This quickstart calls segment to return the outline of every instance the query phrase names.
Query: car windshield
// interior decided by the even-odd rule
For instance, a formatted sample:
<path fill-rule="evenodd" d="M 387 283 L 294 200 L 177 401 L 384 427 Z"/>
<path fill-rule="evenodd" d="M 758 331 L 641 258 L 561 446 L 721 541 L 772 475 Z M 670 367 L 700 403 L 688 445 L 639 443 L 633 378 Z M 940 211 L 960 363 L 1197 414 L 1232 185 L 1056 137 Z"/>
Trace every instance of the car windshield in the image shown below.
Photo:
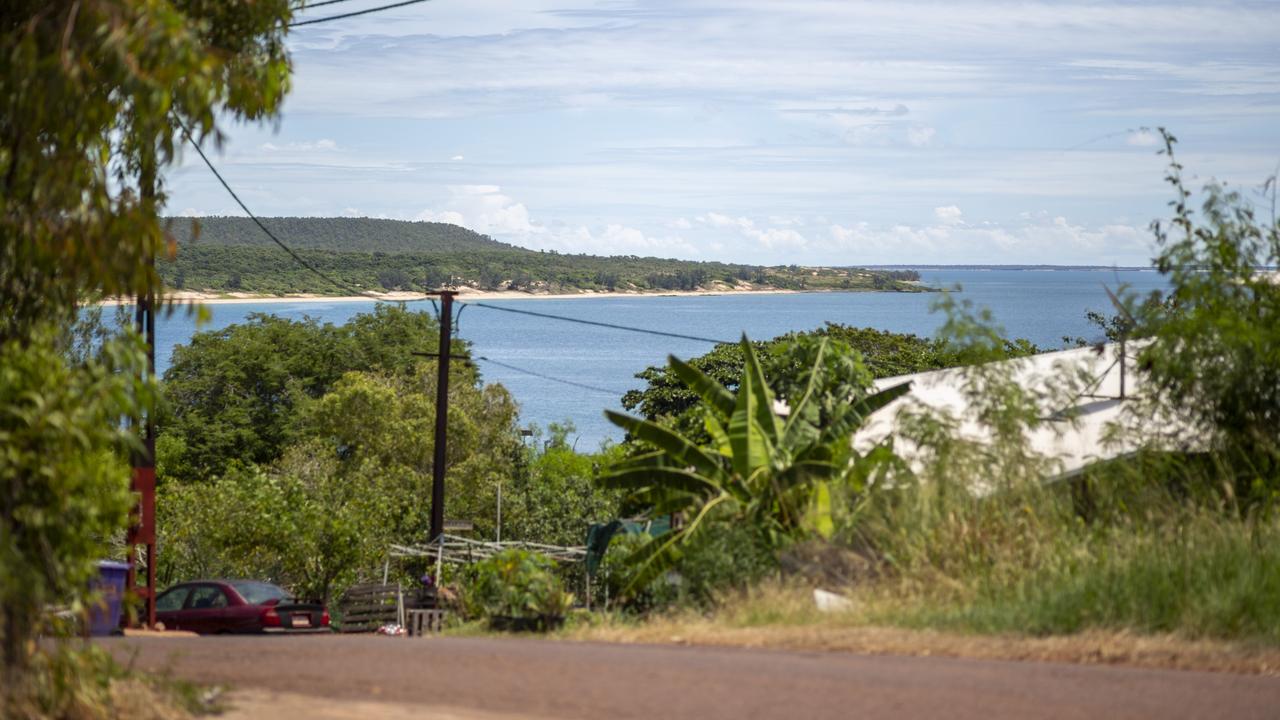
<path fill-rule="evenodd" d="M 279 600 L 283 602 L 291 601 L 290 595 L 283 589 L 270 583 L 255 581 L 236 581 L 229 583 L 243 598 L 248 604 L 261 604 L 273 600 Z"/>

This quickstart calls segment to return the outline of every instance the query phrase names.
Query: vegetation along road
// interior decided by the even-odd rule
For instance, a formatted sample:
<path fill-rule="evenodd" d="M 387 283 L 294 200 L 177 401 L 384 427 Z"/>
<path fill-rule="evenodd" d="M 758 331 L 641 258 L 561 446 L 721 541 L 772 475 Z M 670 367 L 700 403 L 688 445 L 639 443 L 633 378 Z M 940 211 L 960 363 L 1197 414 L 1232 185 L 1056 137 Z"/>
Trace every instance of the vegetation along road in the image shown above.
<path fill-rule="evenodd" d="M 136 652 L 135 666 L 145 670 L 170 671 L 179 678 L 231 685 L 234 698 L 251 698 L 260 712 L 272 712 L 271 702 L 288 703 L 301 713 L 298 697 L 319 699 L 320 717 L 425 716 L 457 717 L 632 718 L 843 718 L 866 717 L 925 718 L 1138 718 L 1272 718 L 1280 704 L 1280 681 L 1273 677 L 1070 665 L 647 645 L 619 645 L 516 639 L 463 638 L 401 639 L 367 636 L 315 636 L 292 638 L 128 638 L 102 641 L 122 661 Z"/>

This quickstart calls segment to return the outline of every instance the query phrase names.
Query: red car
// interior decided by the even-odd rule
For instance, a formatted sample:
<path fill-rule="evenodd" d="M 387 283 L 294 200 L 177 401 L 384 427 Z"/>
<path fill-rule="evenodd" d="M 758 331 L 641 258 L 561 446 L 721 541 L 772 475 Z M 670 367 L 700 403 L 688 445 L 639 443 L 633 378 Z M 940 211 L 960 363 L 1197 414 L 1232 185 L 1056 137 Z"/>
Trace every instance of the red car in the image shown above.
<path fill-rule="evenodd" d="M 166 629 L 191 631 L 203 634 L 282 632 L 329 632 L 330 618 L 327 609 L 321 604 L 298 603 L 284 590 L 270 583 L 248 580 L 204 580 L 177 584 L 157 597 L 157 619 Z"/>

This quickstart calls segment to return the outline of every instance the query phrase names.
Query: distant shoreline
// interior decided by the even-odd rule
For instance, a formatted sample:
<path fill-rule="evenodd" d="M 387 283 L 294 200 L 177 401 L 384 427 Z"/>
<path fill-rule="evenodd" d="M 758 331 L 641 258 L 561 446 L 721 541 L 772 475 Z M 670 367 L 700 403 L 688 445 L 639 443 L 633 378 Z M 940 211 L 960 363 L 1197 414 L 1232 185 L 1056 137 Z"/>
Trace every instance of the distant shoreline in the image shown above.
<path fill-rule="evenodd" d="M 878 265 L 861 265 L 856 268 L 871 270 L 980 270 L 1032 271 L 1156 271 L 1152 266 L 1059 265 L 989 264 L 882 264 Z M 832 266 L 844 270 L 846 266 Z"/>
<path fill-rule="evenodd" d="M 224 293 L 189 291 L 173 291 L 165 293 L 166 300 L 182 304 L 230 305 L 239 304 L 267 304 L 375 301 L 384 302 L 404 302 L 425 300 L 435 296 L 416 292 L 402 292 L 372 293 L 368 295 L 340 296 L 306 293 L 286 295 L 261 295 L 249 293 Z M 685 291 L 627 292 L 618 291 L 608 292 L 585 291 L 578 293 L 531 293 L 520 291 L 482 291 L 464 288 L 457 291 L 456 298 L 462 301 L 529 299 L 556 300 L 587 298 L 693 297 L 755 294 L 760 295 L 838 292 L 829 290 L 805 291 L 782 289 L 720 289 Z M 99 301 L 98 305 L 132 305 L 133 298 L 109 298 Z M 850 292 L 875 292 L 869 291 L 851 290 Z"/>

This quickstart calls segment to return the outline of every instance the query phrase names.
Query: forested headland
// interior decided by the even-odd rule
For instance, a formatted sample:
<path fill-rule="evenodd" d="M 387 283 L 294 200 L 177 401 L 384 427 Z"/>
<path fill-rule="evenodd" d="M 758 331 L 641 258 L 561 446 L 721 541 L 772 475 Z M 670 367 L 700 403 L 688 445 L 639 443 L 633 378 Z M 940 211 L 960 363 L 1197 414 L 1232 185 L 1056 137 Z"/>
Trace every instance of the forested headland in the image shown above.
<path fill-rule="evenodd" d="M 198 219 L 170 218 L 165 227 L 175 242 L 172 258 L 157 265 L 166 286 L 180 290 L 277 295 L 298 293 L 348 295 L 352 288 L 364 291 L 423 291 L 449 286 L 488 291 L 520 291 L 536 293 L 769 290 L 922 292 L 917 271 L 789 266 L 762 266 L 630 256 L 600 256 L 531 250 L 508 244 L 452 224 L 363 218 L 262 218 L 264 225 L 309 263 L 346 287 L 325 281 L 293 260 L 246 217 L 210 217 Z"/>

